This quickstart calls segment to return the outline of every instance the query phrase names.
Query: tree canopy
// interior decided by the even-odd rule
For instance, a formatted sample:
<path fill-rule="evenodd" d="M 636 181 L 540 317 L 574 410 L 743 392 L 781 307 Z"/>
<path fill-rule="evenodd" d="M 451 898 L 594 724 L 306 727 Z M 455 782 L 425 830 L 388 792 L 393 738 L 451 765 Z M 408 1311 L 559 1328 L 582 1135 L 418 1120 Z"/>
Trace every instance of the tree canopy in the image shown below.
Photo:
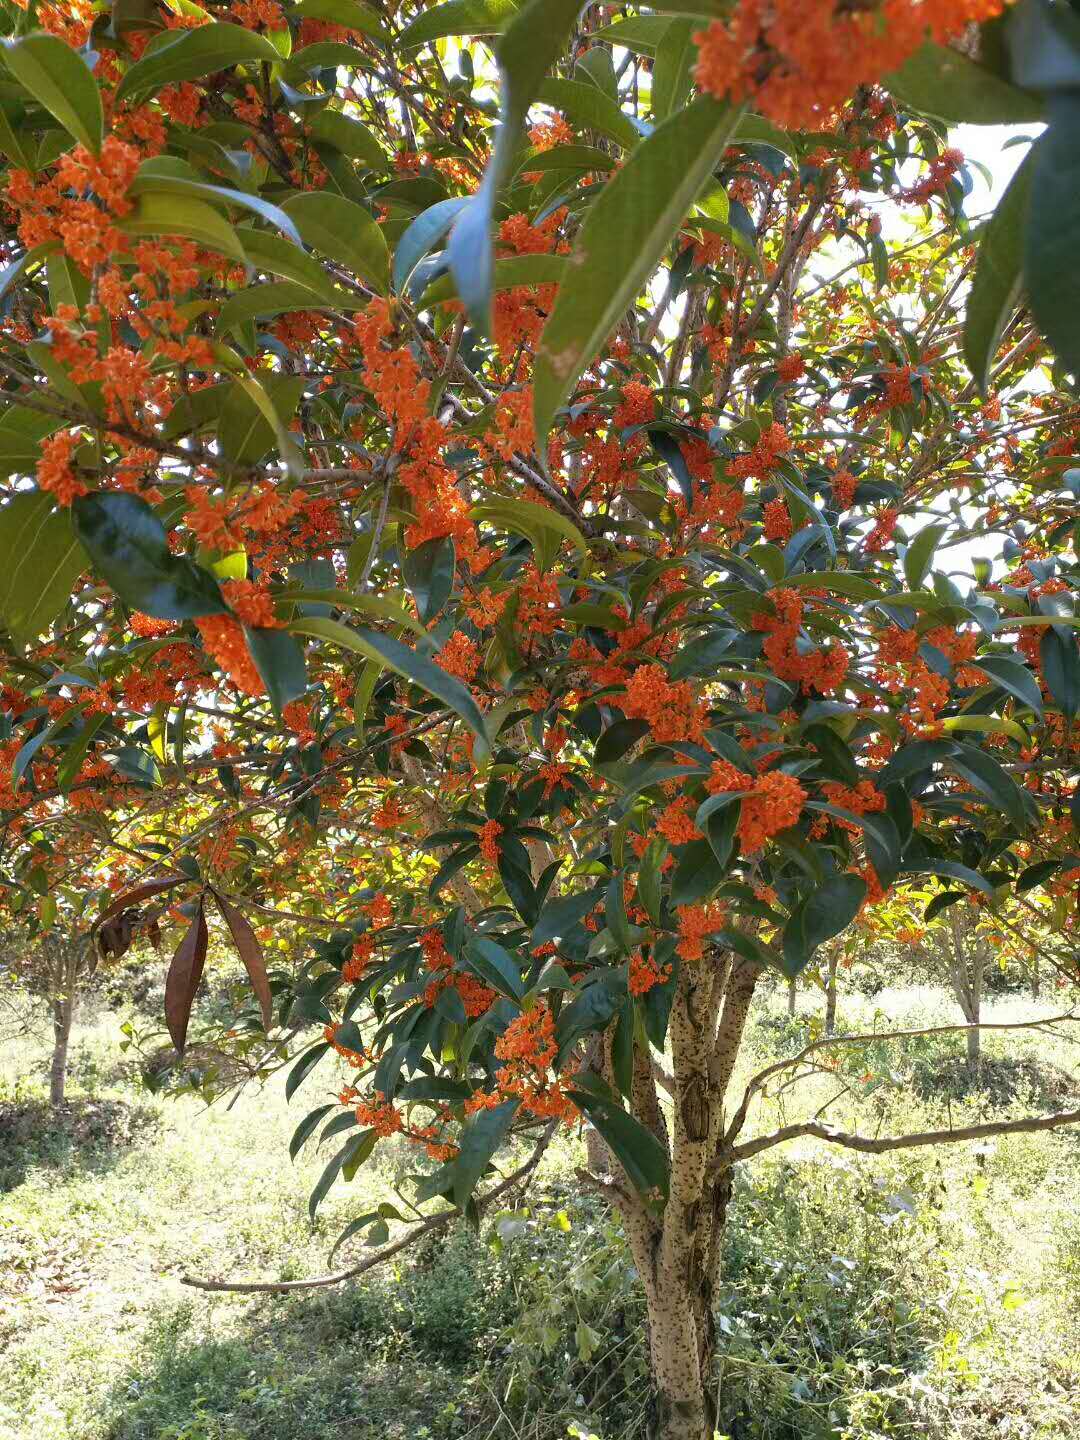
<path fill-rule="evenodd" d="M 1077 796 L 1080 285 L 1076 277 L 1078 20 L 1067 4 L 885 0 L 881 5 L 704 0 L 607 7 L 560 0 L 446 0 L 440 4 L 35 0 L 5 4 L 0 144 L 5 160 L 0 378 L 3 893 L 8 911 L 38 927 L 91 922 L 107 956 L 158 922 L 175 936 L 165 1013 L 182 1051 L 213 928 L 232 940 L 256 998 L 234 1038 L 280 1059 L 300 1040 L 291 1089 L 333 1048 L 356 1068 L 338 1103 L 313 1110 L 296 1132 L 343 1137 L 311 1204 L 394 1133 L 438 1161 L 416 1198 L 474 1212 L 501 1140 L 589 1117 L 618 1160 L 617 1194 L 634 1241 L 669 1259 L 709 1186 L 720 1196 L 734 1162 L 787 1135 L 739 1140 L 746 1109 L 723 1115 L 741 1021 L 760 973 L 800 974 L 817 950 L 910 881 L 932 889 L 928 918 L 973 893 L 988 910 L 1034 892 L 1059 929 L 1076 936 Z M 1048 122 L 986 225 L 972 222 L 974 174 L 948 133 L 963 121 Z M 649 1066 L 668 1047 L 678 1096 L 665 1119 Z M 672 1405 L 684 1378 L 658 1357 L 659 1386 Z M 351 1227 L 386 1233 L 377 1212 Z"/>

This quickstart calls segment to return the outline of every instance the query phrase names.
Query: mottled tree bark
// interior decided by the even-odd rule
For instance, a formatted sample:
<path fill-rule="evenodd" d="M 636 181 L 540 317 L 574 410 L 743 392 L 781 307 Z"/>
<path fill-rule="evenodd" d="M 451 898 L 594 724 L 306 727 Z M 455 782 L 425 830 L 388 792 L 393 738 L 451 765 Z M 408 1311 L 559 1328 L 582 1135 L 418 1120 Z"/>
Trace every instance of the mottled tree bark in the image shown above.
<path fill-rule="evenodd" d="M 631 1100 L 634 1116 L 666 1146 L 670 1164 L 669 1195 L 662 1208 L 636 1192 L 614 1157 L 610 1181 L 594 1171 L 593 1180 L 621 1215 L 646 1295 L 649 1349 L 654 1387 L 654 1405 L 650 1433 L 657 1440 L 711 1440 L 716 1421 L 711 1383 L 715 1340 L 713 1298 L 719 1272 L 722 1238 L 731 1192 L 731 1163 L 725 1159 L 725 1101 L 760 967 L 715 955 L 697 964 L 684 964 L 679 973 L 668 1030 L 672 1066 L 670 1113 L 660 1104 L 655 1063 L 640 1040 L 635 1048 Z"/>

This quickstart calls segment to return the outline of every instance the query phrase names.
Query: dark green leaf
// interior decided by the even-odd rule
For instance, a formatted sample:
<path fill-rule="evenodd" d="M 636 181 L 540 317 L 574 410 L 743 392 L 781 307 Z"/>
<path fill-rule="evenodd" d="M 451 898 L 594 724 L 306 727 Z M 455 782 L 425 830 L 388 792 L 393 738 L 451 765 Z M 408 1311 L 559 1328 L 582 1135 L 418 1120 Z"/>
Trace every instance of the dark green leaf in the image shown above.
<path fill-rule="evenodd" d="M 149 505 L 137 496 L 122 492 L 95 492 L 76 499 L 72 507 L 75 532 L 95 568 L 125 604 L 155 618 L 178 621 L 222 613 L 226 610 L 218 584 L 212 574 L 187 558 L 171 555 L 164 526 Z"/>
<path fill-rule="evenodd" d="M 72 586 L 89 564 L 86 553 L 74 533 L 69 512 L 54 508 L 51 496 L 38 492 L 16 494 L 0 511 L 0 620 L 21 645 L 36 639 L 59 616 L 70 598 Z"/>

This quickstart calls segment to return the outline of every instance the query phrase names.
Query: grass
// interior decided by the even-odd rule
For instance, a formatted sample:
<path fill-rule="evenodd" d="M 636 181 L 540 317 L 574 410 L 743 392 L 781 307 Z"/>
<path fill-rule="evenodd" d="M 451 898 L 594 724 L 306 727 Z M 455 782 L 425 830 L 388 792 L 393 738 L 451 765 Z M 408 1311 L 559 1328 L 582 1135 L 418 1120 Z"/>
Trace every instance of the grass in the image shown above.
<path fill-rule="evenodd" d="M 118 1018 L 107 1014 L 77 1028 L 70 1104 L 55 1118 L 44 1103 L 46 1045 L 40 1035 L 7 1044 L 0 1064 L 0 1440 L 544 1440 L 644 1437 L 647 1421 L 642 1302 L 616 1224 L 597 1203 L 574 1197 L 572 1167 L 583 1159 L 578 1139 L 567 1136 L 546 1160 L 526 1212 L 502 1217 L 479 1242 L 465 1230 L 441 1237 L 351 1287 L 284 1298 L 201 1295 L 180 1284 L 182 1274 L 294 1278 L 323 1272 L 331 1243 L 349 1218 L 391 1194 L 413 1158 L 390 1141 L 350 1184 L 332 1189 L 312 1230 L 306 1199 L 325 1159 L 306 1151 L 290 1165 L 287 1142 L 301 1114 L 333 1093 L 334 1076 L 318 1071 L 289 1106 L 277 1083 L 228 1109 L 154 1099 L 139 1089 L 119 1048 Z M 923 1436 L 936 1440 L 1051 1440 L 1080 1436 L 1080 1135 L 1059 1133 L 870 1157 L 806 1141 L 751 1164 L 739 1180 L 718 1307 L 721 1431 L 735 1440 L 855 1440 Z M 1056 1106 L 1077 1089 L 1075 1049 L 1065 1037 L 988 1037 L 985 1089 L 970 1091 L 955 1061 L 963 1040 L 923 1039 L 881 1051 L 768 1102 L 753 1122 L 763 1128 L 807 1114 L 840 1092 L 828 1120 L 880 1133 Z M 746 1074 L 804 1044 L 820 1007 L 810 995 L 790 1022 L 779 991 L 754 1023 L 742 1063 Z M 849 999 L 841 1017 L 850 1028 L 873 1026 L 875 1012 L 911 1026 L 953 1019 L 953 1007 L 936 991 L 905 990 Z M 1033 1006 L 1014 997 L 991 1006 L 993 1019 L 1027 1018 Z"/>

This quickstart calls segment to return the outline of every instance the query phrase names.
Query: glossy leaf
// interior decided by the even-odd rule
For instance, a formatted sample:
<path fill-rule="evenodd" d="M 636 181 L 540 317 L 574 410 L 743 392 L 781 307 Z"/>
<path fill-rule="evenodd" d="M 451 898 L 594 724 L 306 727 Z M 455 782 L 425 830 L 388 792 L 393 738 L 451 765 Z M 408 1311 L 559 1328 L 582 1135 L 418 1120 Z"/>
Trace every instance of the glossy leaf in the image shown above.
<path fill-rule="evenodd" d="M 534 386 L 536 430 L 541 454 L 553 418 L 585 368 L 651 272 L 725 148 L 737 121 L 738 111 L 705 97 L 664 123 L 634 151 L 591 207 L 575 243 L 572 265 L 544 331 L 537 356 Z"/>

